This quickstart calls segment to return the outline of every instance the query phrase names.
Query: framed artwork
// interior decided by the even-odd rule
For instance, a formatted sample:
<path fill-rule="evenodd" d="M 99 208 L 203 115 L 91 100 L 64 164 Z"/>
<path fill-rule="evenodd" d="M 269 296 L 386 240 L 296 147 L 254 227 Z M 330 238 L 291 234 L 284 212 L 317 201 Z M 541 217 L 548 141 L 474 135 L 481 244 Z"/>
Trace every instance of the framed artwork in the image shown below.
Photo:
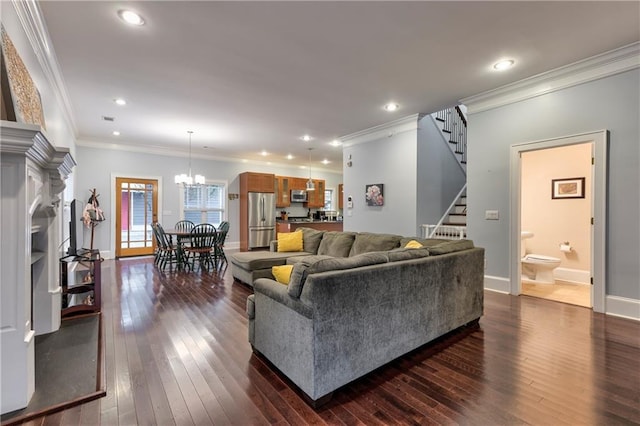
<path fill-rule="evenodd" d="M 585 177 L 552 179 L 552 199 L 582 198 L 585 198 Z"/>
<path fill-rule="evenodd" d="M 366 188 L 366 204 L 369 206 L 383 206 L 384 204 L 383 184 L 367 184 L 365 190 Z"/>

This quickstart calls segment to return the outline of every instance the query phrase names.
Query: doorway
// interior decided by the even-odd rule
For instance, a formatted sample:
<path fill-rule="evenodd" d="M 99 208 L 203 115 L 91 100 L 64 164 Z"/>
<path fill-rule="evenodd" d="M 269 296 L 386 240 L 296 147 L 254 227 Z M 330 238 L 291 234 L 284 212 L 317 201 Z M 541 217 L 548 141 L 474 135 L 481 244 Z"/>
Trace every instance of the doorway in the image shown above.
<path fill-rule="evenodd" d="M 522 247 L 521 231 L 530 231 L 523 228 L 522 208 L 523 198 L 523 155 L 549 149 L 579 145 L 591 147 L 592 164 L 591 169 L 591 201 L 587 207 L 590 213 L 585 216 L 589 226 L 587 240 L 589 241 L 588 248 L 582 248 L 580 255 L 589 259 L 589 269 L 584 280 L 590 281 L 589 298 L 594 312 L 604 312 L 605 288 L 605 264 L 606 242 L 605 238 L 606 220 L 606 180 L 607 148 L 608 134 L 606 130 L 566 137 L 513 145 L 511 149 L 511 211 L 510 238 L 511 242 L 510 261 L 511 268 L 510 280 L 511 294 L 517 295 L 528 291 L 523 289 L 521 253 Z M 555 257 L 564 256 L 566 252 L 560 252 L 560 244 L 566 242 L 559 234 L 564 234 L 564 230 L 556 233 L 558 241 L 552 241 L 558 252 Z M 546 179 L 544 183 L 548 192 L 547 198 L 551 199 L 554 195 L 552 186 L 555 183 Z M 550 221 L 555 220 L 552 214 L 544 219 Z M 556 178 L 573 178 L 577 176 L 563 176 Z M 548 214 L 548 208 L 539 214 Z M 571 200 L 555 200 L 566 202 Z"/>
<path fill-rule="evenodd" d="M 115 182 L 115 239 L 116 257 L 152 255 L 155 248 L 155 243 L 151 226 L 158 219 L 158 180 L 137 178 L 116 177 Z"/>

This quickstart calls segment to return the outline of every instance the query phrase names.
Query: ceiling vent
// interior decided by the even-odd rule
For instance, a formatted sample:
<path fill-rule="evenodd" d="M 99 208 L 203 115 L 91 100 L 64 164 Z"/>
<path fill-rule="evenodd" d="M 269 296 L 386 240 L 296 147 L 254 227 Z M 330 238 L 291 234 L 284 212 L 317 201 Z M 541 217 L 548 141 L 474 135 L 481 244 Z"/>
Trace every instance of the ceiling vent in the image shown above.
<path fill-rule="evenodd" d="M 102 116 L 102 118 L 104 121 L 113 122 L 115 121 L 115 118 L 113 117 L 106 116 Z"/>

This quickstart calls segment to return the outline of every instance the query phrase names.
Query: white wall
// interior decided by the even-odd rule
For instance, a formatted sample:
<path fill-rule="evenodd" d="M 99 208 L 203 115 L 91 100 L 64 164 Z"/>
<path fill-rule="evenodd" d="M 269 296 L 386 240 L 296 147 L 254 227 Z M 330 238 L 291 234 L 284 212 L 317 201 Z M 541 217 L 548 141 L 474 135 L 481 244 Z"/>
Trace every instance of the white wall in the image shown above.
<path fill-rule="evenodd" d="M 362 231 L 390 233 L 404 235 L 416 235 L 416 218 L 417 204 L 416 200 L 417 184 L 417 133 L 415 128 L 404 132 L 394 133 L 392 137 L 385 136 L 361 143 L 345 146 L 343 150 L 344 178 L 344 231 Z M 380 183 L 384 185 L 384 206 L 367 206 L 365 198 L 365 185 Z M 346 208 L 347 196 L 353 196 L 353 209 Z M 351 157 L 352 167 L 345 166 Z"/>
<path fill-rule="evenodd" d="M 174 176 L 179 173 L 184 173 L 188 167 L 188 160 L 183 157 L 172 157 L 153 154 L 81 146 L 77 147 L 77 173 L 75 177 L 76 197 L 86 203 L 90 189 L 95 188 L 100 195 L 100 206 L 104 211 L 107 219 L 95 228 L 95 241 L 94 246 L 110 255 L 114 255 L 114 249 L 111 245 L 114 217 L 111 195 L 111 175 L 121 176 L 160 178 L 162 182 L 160 189 L 162 204 L 158 206 L 159 222 L 168 228 L 180 220 L 180 187 L 174 184 Z M 290 168 L 263 164 L 245 164 L 241 162 L 219 161 L 200 158 L 192 158 L 192 173 L 204 174 L 207 180 L 228 182 L 228 193 L 239 193 L 238 174 L 247 171 L 273 173 L 277 175 L 300 177 L 308 177 L 308 171 L 295 167 Z M 227 201 L 227 219 L 231 225 L 226 243 L 231 247 L 237 246 L 239 242 L 239 230 L 237 224 L 239 220 L 239 199 Z M 313 178 L 324 179 L 328 188 L 333 188 L 337 191 L 338 184 L 342 182 L 342 175 L 335 173 L 323 172 L 319 169 L 312 169 Z M 306 210 L 298 205 L 286 210 L 306 214 Z"/>
<path fill-rule="evenodd" d="M 477 245 L 485 248 L 488 262 L 487 275 L 508 279 L 510 242 L 509 229 L 509 148 L 513 144 L 566 136 L 605 129 L 610 130 L 608 179 L 607 228 L 606 294 L 640 301 L 640 287 L 638 279 L 640 275 L 640 194 L 639 190 L 640 147 L 640 70 L 636 69 L 619 74 L 493 109 L 470 114 L 468 134 L 468 218 L 469 235 Z M 500 210 L 500 221 L 484 221 L 484 211 L 490 209 Z"/>

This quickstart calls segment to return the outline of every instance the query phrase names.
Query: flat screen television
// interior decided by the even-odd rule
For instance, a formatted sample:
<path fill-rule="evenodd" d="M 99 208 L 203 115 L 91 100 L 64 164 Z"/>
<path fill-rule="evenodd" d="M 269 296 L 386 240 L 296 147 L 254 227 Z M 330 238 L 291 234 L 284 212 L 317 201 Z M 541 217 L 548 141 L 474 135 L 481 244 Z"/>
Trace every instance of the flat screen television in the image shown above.
<path fill-rule="evenodd" d="M 78 243 L 78 236 L 82 234 L 82 230 L 78 231 L 78 229 L 81 225 L 80 219 L 81 221 L 82 212 L 78 210 L 81 208 L 80 203 L 75 198 L 70 205 L 69 237 L 69 247 L 67 251 L 67 255 L 72 256 L 78 256 L 81 244 Z"/>

